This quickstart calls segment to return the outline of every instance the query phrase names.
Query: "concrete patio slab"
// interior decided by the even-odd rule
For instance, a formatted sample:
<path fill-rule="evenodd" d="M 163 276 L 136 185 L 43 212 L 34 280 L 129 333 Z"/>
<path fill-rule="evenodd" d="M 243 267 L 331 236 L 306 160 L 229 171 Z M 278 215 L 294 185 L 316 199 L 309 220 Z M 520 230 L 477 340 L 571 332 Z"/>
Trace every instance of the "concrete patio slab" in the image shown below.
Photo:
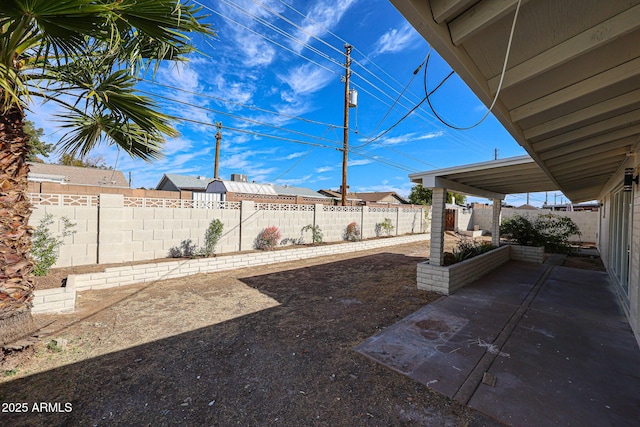
<path fill-rule="evenodd" d="M 606 425 L 635 426 L 640 418 L 640 351 L 606 273 L 555 266 L 531 264 L 511 261 L 480 280 L 419 310 L 381 333 L 356 346 L 356 351 L 461 402 L 503 423 L 520 426 L 563 425 L 598 426 Z M 496 379 L 494 387 L 481 382 L 485 371 Z"/>

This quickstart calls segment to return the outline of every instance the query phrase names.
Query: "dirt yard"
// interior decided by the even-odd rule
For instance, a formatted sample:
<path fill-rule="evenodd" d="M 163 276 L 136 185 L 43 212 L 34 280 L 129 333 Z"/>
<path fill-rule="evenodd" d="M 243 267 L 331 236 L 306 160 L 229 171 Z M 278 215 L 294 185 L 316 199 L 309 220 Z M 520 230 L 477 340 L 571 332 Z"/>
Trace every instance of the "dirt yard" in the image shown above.
<path fill-rule="evenodd" d="M 427 257 L 426 243 L 420 243 L 332 257 L 204 275 L 110 290 L 82 292 L 78 298 L 78 310 L 72 314 L 37 316 L 36 321 L 44 327 L 35 349 L 15 360 L 8 357 L 0 383 L 0 401 L 5 409 L 27 408 L 27 413 L 2 413 L 2 425 L 262 425 L 401 426 L 422 425 L 454 426 L 479 425 L 481 416 L 407 378 L 369 360 L 352 350 L 353 346 L 439 297 L 416 289 L 415 280 L 416 263 Z M 47 412 L 34 412 L 42 402 L 51 403 Z"/>
<path fill-rule="evenodd" d="M 410 426 L 414 425 L 463 426 L 497 425 L 493 421 L 405 377 L 375 363 L 352 350 L 354 346 L 440 296 L 415 289 L 416 264 L 428 257 L 428 243 L 416 243 L 351 254 L 189 277 L 115 289 L 79 293 L 76 312 L 68 314 L 35 316 L 42 329 L 37 343 L 31 350 L 8 356 L 0 365 L 0 396 L 2 425 L 253 425 Z M 59 280 L 76 269 L 60 269 L 52 281 Z M 448 235 L 446 250 L 450 250 L 457 239 Z M 589 259 L 581 268 L 595 267 L 595 261 Z"/>

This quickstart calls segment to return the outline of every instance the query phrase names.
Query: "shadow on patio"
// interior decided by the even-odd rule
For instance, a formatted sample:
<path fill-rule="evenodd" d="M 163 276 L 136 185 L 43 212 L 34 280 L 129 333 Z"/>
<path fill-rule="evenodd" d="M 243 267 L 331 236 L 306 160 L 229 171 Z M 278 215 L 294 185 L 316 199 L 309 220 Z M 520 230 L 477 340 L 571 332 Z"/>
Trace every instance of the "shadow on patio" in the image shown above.
<path fill-rule="evenodd" d="M 553 425 L 579 425 L 583 426 L 624 425 L 635 426 L 640 418 L 640 351 L 606 273 L 550 265 L 510 261 L 483 278 L 449 296 L 420 309 L 393 326 L 357 346 L 359 352 L 452 398 L 509 425 L 528 426 Z"/>

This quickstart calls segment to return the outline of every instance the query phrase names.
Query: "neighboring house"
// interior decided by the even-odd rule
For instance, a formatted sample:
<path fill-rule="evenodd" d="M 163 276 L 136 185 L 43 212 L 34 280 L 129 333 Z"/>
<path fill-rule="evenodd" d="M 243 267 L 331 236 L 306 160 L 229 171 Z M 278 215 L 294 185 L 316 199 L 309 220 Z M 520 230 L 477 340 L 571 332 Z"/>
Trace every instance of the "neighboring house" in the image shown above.
<path fill-rule="evenodd" d="M 258 202 L 269 203 L 308 204 L 333 204 L 332 199 L 310 189 L 302 187 L 296 187 L 287 185 L 283 186 L 272 184 L 260 184 L 247 182 L 245 175 L 232 175 L 233 180 L 214 180 L 210 182 L 206 188 L 206 193 L 220 195 L 215 199 L 226 201 L 233 201 L 250 200 Z"/>
<path fill-rule="evenodd" d="M 396 193 L 397 192 L 353 192 L 347 193 L 347 200 L 354 200 L 358 204 L 362 205 L 377 204 L 384 204 L 386 205 L 391 204 L 395 205 L 402 204 L 410 204 L 407 200 Z M 341 199 L 341 194 L 339 191 L 327 190 L 323 189 L 318 191 L 321 194 L 336 199 Z"/>
<path fill-rule="evenodd" d="M 214 179 L 201 176 L 187 176 L 176 174 L 164 174 L 160 181 L 156 187 L 156 190 L 175 191 L 205 192 L 209 183 Z"/>
<path fill-rule="evenodd" d="M 40 163 L 29 163 L 30 170 L 28 176 L 28 181 L 35 183 L 52 183 L 68 185 L 93 186 L 119 188 L 129 188 L 129 183 L 121 171 L 106 169 L 92 168 Z"/>
<path fill-rule="evenodd" d="M 597 246 L 639 344 L 640 338 L 640 189 L 638 182 L 640 167 L 640 94 L 640 6 L 637 1 L 618 0 L 591 1 L 586 8 L 584 0 L 542 1 L 523 2 L 516 19 L 517 1 L 491 1 L 391 0 L 395 7 L 452 68 L 486 106 L 493 105 L 492 113 L 531 158 L 515 158 L 417 174 L 412 179 L 434 189 L 434 209 L 448 189 L 493 199 L 496 218 L 499 214 L 500 201 L 506 194 L 561 190 L 573 204 L 598 200 L 600 219 Z M 432 235 L 431 259 L 439 261 L 438 244 L 440 237 Z M 442 214 L 439 206 L 433 214 L 434 218 Z"/>

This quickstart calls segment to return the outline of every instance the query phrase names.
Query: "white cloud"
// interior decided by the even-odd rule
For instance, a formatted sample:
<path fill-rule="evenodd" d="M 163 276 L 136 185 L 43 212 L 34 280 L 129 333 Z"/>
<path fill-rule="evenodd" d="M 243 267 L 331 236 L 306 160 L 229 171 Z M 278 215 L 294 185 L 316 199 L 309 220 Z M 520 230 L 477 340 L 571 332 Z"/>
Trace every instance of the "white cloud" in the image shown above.
<path fill-rule="evenodd" d="M 297 67 L 293 68 L 285 75 L 282 74 L 278 75 L 278 79 L 289 86 L 293 92 L 294 95 L 301 95 L 314 93 L 322 89 L 328 85 L 333 78 L 333 74 L 311 63 L 307 63 Z M 296 98 L 290 98 L 294 100 Z"/>
<path fill-rule="evenodd" d="M 366 159 L 360 159 L 362 160 L 358 160 L 348 161 L 348 166 L 359 166 L 366 165 L 372 163 L 372 160 Z"/>
<path fill-rule="evenodd" d="M 318 173 L 323 173 L 328 172 L 334 170 L 334 167 L 330 166 L 325 166 L 323 167 L 319 167 L 315 169 L 315 172 Z"/>
<path fill-rule="evenodd" d="M 443 131 L 434 131 L 436 132 L 432 132 L 413 138 L 415 140 L 425 140 L 439 137 L 445 135 L 445 132 Z"/>
<path fill-rule="evenodd" d="M 312 34 L 319 38 L 326 34 L 328 29 L 334 28 L 339 23 L 343 16 L 351 6 L 357 2 L 357 0 L 327 0 L 323 1 L 317 1 L 313 2 L 313 7 L 307 12 L 306 17 L 301 26 L 303 29 L 297 31 L 296 38 L 305 43 L 309 43 Z M 293 49 L 299 52 L 304 48 L 298 43 L 292 42 Z"/>
<path fill-rule="evenodd" d="M 404 22 L 401 27 L 391 29 L 379 38 L 374 45 L 374 55 L 378 55 L 388 53 L 395 53 L 403 50 L 409 47 L 410 44 L 413 40 L 418 35 L 414 28 L 407 22 Z"/>
<path fill-rule="evenodd" d="M 285 160 L 290 160 L 301 157 L 302 156 L 306 154 L 306 152 L 294 152 L 284 157 Z"/>
<path fill-rule="evenodd" d="M 277 184 L 284 185 L 297 185 L 310 182 L 311 176 L 313 175 L 309 174 L 307 175 L 299 178 L 283 179 L 279 179 L 275 181 Z"/>

